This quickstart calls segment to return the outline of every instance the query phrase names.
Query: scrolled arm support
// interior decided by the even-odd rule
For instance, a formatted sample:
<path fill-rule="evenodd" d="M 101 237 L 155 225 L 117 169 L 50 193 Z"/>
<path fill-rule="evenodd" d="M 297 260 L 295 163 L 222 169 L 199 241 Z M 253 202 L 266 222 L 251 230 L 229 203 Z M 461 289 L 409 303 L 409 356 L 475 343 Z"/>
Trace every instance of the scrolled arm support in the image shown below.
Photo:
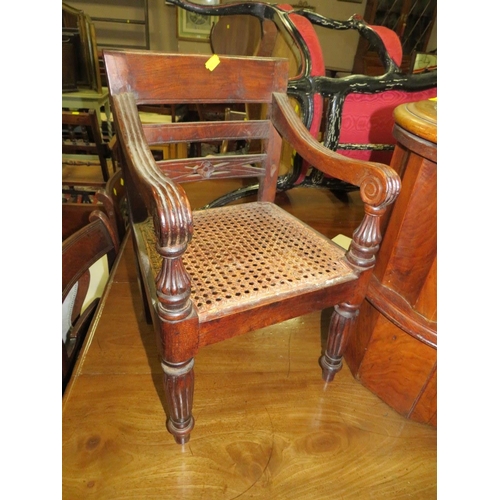
<path fill-rule="evenodd" d="M 191 286 L 190 279 L 182 262 L 182 256 L 191 240 L 193 231 L 192 214 L 188 200 L 182 187 L 169 178 L 158 169 L 144 134 L 142 126 L 137 116 L 135 99 L 132 93 L 124 93 L 114 97 L 114 112 L 122 125 L 118 131 L 122 144 L 126 145 L 124 152 L 130 172 L 152 217 L 157 241 L 156 249 L 162 260 L 161 270 L 156 277 L 157 308 L 159 317 L 165 321 L 175 321 L 188 317 L 193 309 L 189 298 Z"/>
<path fill-rule="evenodd" d="M 385 208 L 375 208 L 365 204 L 365 215 L 361 223 L 354 232 L 352 241 L 346 256 L 347 260 L 354 266 L 362 270 L 371 269 L 375 264 L 375 257 L 379 249 L 382 237 L 380 229 L 380 218 L 385 212 Z"/>
<path fill-rule="evenodd" d="M 387 165 L 348 158 L 332 151 L 317 141 L 309 132 L 293 110 L 286 94 L 274 93 L 273 98 L 272 119 L 275 126 L 283 137 L 297 152 L 305 160 L 319 170 L 328 175 L 359 187 L 361 192 L 361 197 L 365 203 L 374 207 L 385 207 L 394 201 L 400 189 L 400 179 L 394 170 Z"/>
<path fill-rule="evenodd" d="M 395 200 L 401 188 L 401 182 L 399 177 L 393 169 L 386 165 L 347 158 L 330 150 L 314 139 L 294 112 L 289 103 L 286 95 L 275 93 L 273 97 L 274 102 L 272 119 L 275 125 L 281 134 L 304 159 L 319 170 L 331 176 L 359 187 L 362 200 L 365 204 L 365 215 L 360 225 L 354 233 L 352 242 L 346 257 L 349 262 L 361 271 L 372 268 L 375 263 L 375 256 L 378 251 L 381 240 L 380 219 L 385 212 L 387 206 Z"/>
<path fill-rule="evenodd" d="M 167 321 L 177 321 L 185 318 L 190 315 L 192 308 L 192 304 L 190 299 L 191 285 L 190 279 L 183 264 L 182 255 L 187 247 L 177 250 L 166 247 L 161 247 L 157 246 L 157 252 L 163 259 L 161 269 L 156 278 L 158 305 L 158 314 L 161 319 Z"/>
<path fill-rule="evenodd" d="M 361 223 L 354 232 L 352 241 L 346 256 L 347 260 L 354 266 L 362 270 L 371 269 L 375 264 L 375 259 L 379 249 L 382 238 L 380 227 L 380 221 L 382 216 L 386 211 L 386 207 L 392 203 L 396 198 L 400 190 L 401 184 L 400 180 L 396 173 L 390 168 L 380 164 L 379 168 L 386 171 L 384 177 L 372 175 L 365 177 L 361 183 L 360 188 L 361 197 L 365 204 L 365 215 Z"/>

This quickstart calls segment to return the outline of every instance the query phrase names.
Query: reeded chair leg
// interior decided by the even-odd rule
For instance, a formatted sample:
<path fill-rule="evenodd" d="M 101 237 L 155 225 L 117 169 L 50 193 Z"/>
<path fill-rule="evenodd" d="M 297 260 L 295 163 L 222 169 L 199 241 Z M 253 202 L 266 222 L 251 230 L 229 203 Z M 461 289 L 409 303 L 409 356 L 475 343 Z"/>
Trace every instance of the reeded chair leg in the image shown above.
<path fill-rule="evenodd" d="M 357 315 L 359 310 L 359 306 L 353 306 L 343 302 L 342 304 L 335 306 L 330 322 L 329 329 L 325 351 L 321 357 L 320 362 L 322 369 L 322 376 L 325 382 L 331 382 L 336 374 L 342 367 L 342 358 Z"/>
<path fill-rule="evenodd" d="M 186 444 L 189 440 L 191 432 L 194 426 L 194 419 L 192 415 L 192 411 L 194 384 L 194 357 L 186 362 L 177 364 L 162 362 L 162 368 L 164 372 L 163 379 L 168 411 L 169 415 L 167 423 L 167 430 L 174 436 L 175 440 L 178 444 Z"/>

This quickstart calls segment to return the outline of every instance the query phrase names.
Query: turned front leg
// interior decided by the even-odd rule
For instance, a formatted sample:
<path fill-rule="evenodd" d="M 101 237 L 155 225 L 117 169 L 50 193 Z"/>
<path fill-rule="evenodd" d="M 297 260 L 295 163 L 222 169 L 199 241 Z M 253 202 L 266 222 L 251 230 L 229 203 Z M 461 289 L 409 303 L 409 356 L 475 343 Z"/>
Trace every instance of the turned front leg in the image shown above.
<path fill-rule="evenodd" d="M 322 377 L 327 382 L 331 382 L 336 374 L 342 367 L 342 358 L 350 336 L 354 322 L 358 314 L 359 306 L 354 306 L 344 303 L 339 305 L 335 306 L 330 322 L 326 346 L 324 353 L 321 358 L 320 362 L 322 369 Z"/>
<path fill-rule="evenodd" d="M 174 436 L 175 441 L 179 444 L 186 444 L 189 440 L 191 432 L 194 426 L 194 419 L 192 415 L 193 396 L 194 386 L 194 359 L 191 359 L 184 363 L 172 363 L 162 362 L 162 368 L 164 372 L 163 380 L 168 412 L 167 430 Z"/>

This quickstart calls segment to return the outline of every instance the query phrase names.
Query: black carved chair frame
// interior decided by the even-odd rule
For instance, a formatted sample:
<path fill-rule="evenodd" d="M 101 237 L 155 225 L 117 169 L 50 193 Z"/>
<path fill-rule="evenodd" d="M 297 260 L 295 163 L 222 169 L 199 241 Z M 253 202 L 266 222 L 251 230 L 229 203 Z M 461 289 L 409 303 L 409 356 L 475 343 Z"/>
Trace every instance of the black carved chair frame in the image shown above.
<path fill-rule="evenodd" d="M 437 86 L 437 71 L 418 74 L 405 74 L 390 56 L 380 36 L 360 16 L 354 15 L 346 21 L 339 21 L 328 18 L 306 9 L 297 9 L 290 12 L 265 2 L 238 2 L 216 6 L 203 6 L 184 0 L 165 0 L 169 3 L 195 13 L 214 16 L 235 15 L 252 15 L 262 21 L 269 20 L 275 23 L 280 33 L 288 40 L 300 64 L 299 74 L 289 79 L 287 94 L 297 100 L 301 108 L 301 117 L 305 126 L 309 129 L 314 112 L 314 95 L 319 94 L 327 101 L 326 120 L 323 142 L 326 147 L 334 151 L 341 150 L 382 150 L 393 149 L 394 145 L 380 144 L 339 144 L 343 105 L 347 96 L 352 93 L 371 94 L 394 90 L 414 92 L 429 89 Z M 311 76 L 311 59 L 309 50 L 305 41 L 290 18 L 291 12 L 305 17 L 314 25 L 337 30 L 355 30 L 372 45 L 377 52 L 384 69 L 384 74 L 377 76 L 371 76 L 356 74 L 343 77 Z M 277 191 L 285 191 L 297 186 L 325 187 L 337 191 L 351 191 L 358 188 L 338 180 L 324 177 L 322 173 L 313 168 L 305 178 L 299 181 L 302 167 L 302 159 L 297 154 L 292 170 L 278 178 Z M 211 202 L 207 207 L 222 206 L 236 200 L 256 193 L 259 185 L 250 185 L 231 192 Z"/>

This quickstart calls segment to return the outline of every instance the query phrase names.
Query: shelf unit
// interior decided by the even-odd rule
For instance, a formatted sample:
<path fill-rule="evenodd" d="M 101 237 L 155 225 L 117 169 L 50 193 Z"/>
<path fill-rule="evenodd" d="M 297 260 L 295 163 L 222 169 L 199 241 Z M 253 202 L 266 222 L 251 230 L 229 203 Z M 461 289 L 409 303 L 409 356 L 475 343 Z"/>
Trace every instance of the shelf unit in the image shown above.
<path fill-rule="evenodd" d="M 137 0 L 137 11 L 142 4 L 142 18 L 133 18 L 113 16 L 100 16 L 92 15 L 96 8 L 96 3 L 89 4 L 87 9 L 92 21 L 95 25 L 98 39 L 97 43 L 99 48 L 129 48 L 150 50 L 149 8 L 148 0 Z M 107 24 L 133 27 L 138 26 L 143 26 L 143 43 L 117 43 L 103 42 L 99 32 Z M 112 5 L 103 3 L 102 8 L 98 7 L 101 11 L 106 12 L 105 8 L 117 8 L 115 1 Z M 134 2 L 129 2 L 123 7 L 133 7 Z M 126 29 L 120 34 L 126 39 Z"/>

